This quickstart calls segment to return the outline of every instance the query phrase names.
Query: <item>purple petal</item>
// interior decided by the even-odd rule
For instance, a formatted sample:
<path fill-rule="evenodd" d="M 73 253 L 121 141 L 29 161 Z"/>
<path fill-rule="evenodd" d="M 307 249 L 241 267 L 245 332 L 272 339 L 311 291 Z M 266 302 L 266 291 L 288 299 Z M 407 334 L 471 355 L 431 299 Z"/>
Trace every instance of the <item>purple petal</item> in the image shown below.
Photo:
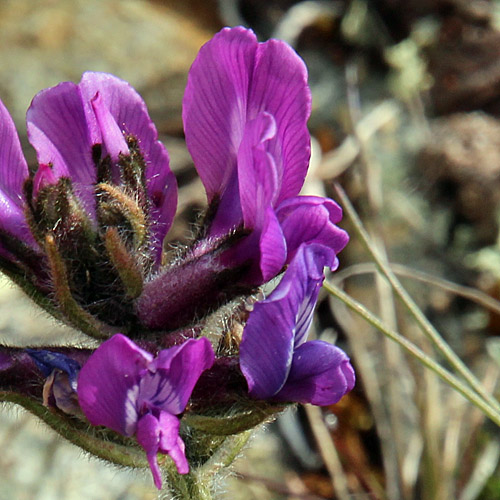
<path fill-rule="evenodd" d="M 310 93 L 307 83 L 307 73 L 304 63 L 290 47 L 283 42 L 273 40 L 259 44 L 253 32 L 240 27 L 223 29 L 210 41 L 202 47 L 190 71 L 183 103 L 183 118 L 187 145 L 206 190 L 209 202 L 217 195 L 223 193 L 237 173 L 237 154 L 244 135 L 246 123 L 256 118 L 263 112 L 271 114 L 276 121 L 277 133 L 268 146 L 268 151 L 274 160 L 278 173 L 278 183 L 281 187 L 278 198 L 278 202 L 288 197 L 297 195 L 302 185 L 307 169 L 310 150 L 310 140 L 306 125 L 310 112 Z"/>
<path fill-rule="evenodd" d="M 180 422 L 177 417 L 165 411 L 161 411 L 159 419 L 160 427 L 161 431 L 159 444 L 161 452 L 170 456 L 174 462 L 180 474 L 187 474 L 189 471 L 189 466 L 185 454 L 185 445 L 179 435 Z"/>
<path fill-rule="evenodd" d="M 152 202 L 151 218 L 154 223 L 152 228 L 156 245 L 160 252 L 163 239 L 171 225 L 175 213 L 177 202 L 177 185 L 175 177 L 169 166 L 169 156 L 163 144 L 158 141 L 158 133 L 149 116 L 146 105 L 138 93 L 126 82 L 110 74 L 87 72 L 83 76 L 79 85 L 85 101 L 90 102 L 98 92 L 122 134 L 131 135 L 138 139 L 139 147 L 147 166 L 146 175 L 148 182 L 148 193 Z"/>
<path fill-rule="evenodd" d="M 0 372 L 5 371 L 14 365 L 15 361 L 12 357 L 5 353 L 0 352 Z"/>
<path fill-rule="evenodd" d="M 206 190 L 209 203 L 218 194 L 224 192 L 231 178 L 236 175 L 236 158 L 245 125 L 250 80 L 253 73 L 257 42 L 253 32 L 240 28 L 224 28 L 202 47 L 190 70 L 183 102 L 183 119 L 187 145 Z"/>
<path fill-rule="evenodd" d="M 222 266 L 235 267 L 246 264 L 250 264 L 248 271 L 245 275 L 244 279 L 247 283 L 255 285 L 260 285 L 275 277 L 284 267 L 286 260 L 286 243 L 280 225 L 272 208 L 268 206 L 267 210 L 263 210 L 264 216 L 261 228 L 255 230 L 236 245 L 225 252 L 221 258 Z"/>
<path fill-rule="evenodd" d="M 180 422 L 178 418 L 168 413 L 161 411 L 158 418 L 149 413 L 140 418 L 137 427 L 137 439 L 139 444 L 143 447 L 146 452 L 148 461 L 151 469 L 156 487 L 160 490 L 162 486 L 162 480 L 157 458 L 157 453 L 159 452 L 170 455 L 180 474 L 187 474 L 189 471 L 189 465 L 185 456 L 184 449 L 184 444 L 179 435 Z"/>
<path fill-rule="evenodd" d="M 92 152 L 93 140 L 96 132 L 89 129 L 80 89 L 77 85 L 71 82 L 64 82 L 56 86 L 42 91 L 35 96 L 27 113 L 27 127 L 29 140 L 36 150 L 39 164 L 51 165 L 57 178 L 64 176 L 70 177 L 76 182 L 86 186 L 92 185 L 95 181 L 95 166 L 92 159 Z"/>
<path fill-rule="evenodd" d="M 109 155 L 113 162 L 118 162 L 120 154 L 129 154 L 129 150 L 123 134 L 104 102 L 99 92 L 98 91 L 90 101 L 96 118 L 101 135 L 104 148 L 103 156 Z"/>
<path fill-rule="evenodd" d="M 31 234 L 28 226 L 25 220 L 24 211 L 17 205 L 17 201 L 15 201 L 0 190 L 0 228 L 27 244 L 34 248 L 37 246 Z M 0 255 L 1 255 L 10 260 L 12 256 L 9 252 L 0 246 Z"/>
<path fill-rule="evenodd" d="M 169 167 L 169 159 L 167 151 L 159 141 L 157 131 L 149 117 L 144 101 L 129 84 L 111 75 L 103 73 L 85 73 L 78 85 L 68 81 L 41 92 L 34 98 L 27 115 L 28 136 L 37 153 L 39 164 L 51 165 L 56 179 L 62 176 L 70 177 L 77 185 L 76 189 L 81 196 L 89 213 L 93 214 L 93 187 L 96 177 L 96 171 L 92 156 L 92 145 L 103 144 L 104 154 L 108 153 L 116 161 L 119 152 L 129 151 L 124 138 L 130 134 L 137 138 L 140 149 L 147 166 L 148 193 L 152 201 L 151 214 L 153 238 L 159 258 L 164 237 L 172 223 L 177 203 L 177 185 L 174 176 Z"/>
<path fill-rule="evenodd" d="M 323 279 L 323 269 L 325 264 L 331 257 L 329 250 L 319 245 L 303 245 L 298 251 L 279 284 L 266 300 L 256 303 L 245 326 L 240 351 L 240 366 L 249 386 L 249 391 L 253 396 L 264 399 L 270 398 L 278 392 L 286 382 L 291 365 L 294 349 L 304 342 L 313 317 L 314 308 Z"/>
<path fill-rule="evenodd" d="M 29 244 L 34 244 L 24 217 L 23 185 L 25 180 L 29 177 L 28 167 L 22 151 L 18 135 L 13 121 L 4 104 L 0 100 L 0 221 L 0 227 Z"/>
<path fill-rule="evenodd" d="M 355 374 L 347 356 L 342 350 L 326 342 L 320 341 L 311 341 L 303 344 L 294 352 L 291 369 L 286 383 L 279 393 L 275 395 L 274 399 L 312 404 L 322 406 L 330 405 L 337 402 L 355 386 Z"/>
<path fill-rule="evenodd" d="M 10 200 L 12 204 L 22 209 L 23 205 L 22 190 L 24 181 L 29 177 L 29 173 L 26 161 L 24 157 L 17 132 L 13 121 L 2 101 L 0 101 L 0 189 L 5 196 Z"/>
<path fill-rule="evenodd" d="M 159 450 L 159 446 L 161 430 L 159 421 L 156 417 L 149 413 L 139 419 L 137 426 L 136 437 L 139 444 L 145 450 L 148 461 L 153 477 L 155 485 L 160 491 L 162 487 L 162 480 L 157 458 L 157 454 Z"/>
<path fill-rule="evenodd" d="M 135 432 L 137 420 L 137 400 L 141 375 L 152 360 L 152 356 L 123 335 L 117 334 L 99 346 L 83 366 L 78 379 L 78 394 L 80 405 L 85 415 L 93 425 L 104 425 L 122 434 L 131 435 Z"/>
<path fill-rule="evenodd" d="M 240 199 L 244 223 L 246 228 L 254 228 L 262 225 L 262 216 L 268 207 L 273 207 L 279 191 L 278 174 L 274 160 L 267 150 L 267 144 L 276 134 L 276 123 L 272 115 L 264 112 L 246 124 L 244 135 L 238 153 L 238 174 Z"/>
<path fill-rule="evenodd" d="M 260 278 L 258 284 L 264 283 L 275 277 L 283 268 L 285 264 L 286 256 L 287 252 L 285 239 L 282 230 L 274 212 L 271 208 L 268 208 L 265 213 L 264 223 L 260 237 L 259 247 L 260 251 L 260 259 L 258 263 L 260 270 Z"/>
<path fill-rule="evenodd" d="M 58 179 L 52 168 L 52 166 L 47 164 L 40 164 L 33 178 L 33 196 L 36 197 L 39 191 L 48 185 L 52 185 L 56 184 Z"/>
<path fill-rule="evenodd" d="M 288 279 L 295 283 L 295 287 L 297 295 L 296 298 L 299 304 L 296 317 L 295 336 L 295 349 L 306 341 L 308 332 L 312 323 L 314 310 L 321 287 L 324 280 L 324 267 L 328 266 L 332 259 L 333 251 L 325 246 L 314 244 L 302 245 L 296 253 L 285 275 L 289 274 Z"/>
<path fill-rule="evenodd" d="M 221 237 L 227 235 L 230 229 L 235 228 L 241 225 L 243 221 L 243 215 L 240 200 L 238 180 L 237 176 L 234 176 L 230 181 L 224 193 L 224 195 L 219 201 L 214 219 L 210 226 L 209 232 L 211 237 Z"/>
<path fill-rule="evenodd" d="M 294 342 L 294 333 L 296 312 L 293 301 L 292 282 L 283 280 L 265 301 L 256 303 L 244 328 L 242 341 L 240 347 L 240 368 L 247 381 L 250 394 L 257 398 L 268 399 L 278 392 L 285 384 L 292 361 Z"/>
<path fill-rule="evenodd" d="M 289 45 L 279 40 L 271 40 L 267 42 L 259 44 L 256 55 L 256 59 L 248 102 L 247 120 L 255 117 L 264 110 L 273 116 L 277 125 L 277 136 L 270 141 L 268 150 L 275 160 L 278 169 L 281 173 L 280 181 L 281 189 L 277 203 L 298 194 L 303 184 L 308 167 L 310 155 L 310 137 L 307 124 L 311 108 L 311 96 L 307 81 L 307 70 L 303 61 Z"/>
<path fill-rule="evenodd" d="M 323 245 L 333 250 L 332 261 L 325 264 L 329 267 L 336 267 L 337 263 L 336 256 L 347 244 L 349 240 L 348 234 L 334 224 L 342 218 L 342 212 L 339 206 L 332 200 L 325 198 L 310 196 L 300 196 L 283 201 L 277 210 L 277 216 L 280 222 L 287 244 L 287 261 L 290 262 L 297 249 L 304 243 L 308 244 L 315 243 Z"/>
<path fill-rule="evenodd" d="M 184 410 L 195 385 L 202 372 L 211 367 L 215 357 L 211 344 L 205 337 L 197 340 L 188 340 L 182 344 L 162 351 L 150 366 L 149 372 L 141 379 L 138 405 L 152 407 L 164 410 L 176 416 Z"/>
<path fill-rule="evenodd" d="M 69 377 L 72 389 L 76 389 L 77 383 L 77 375 L 80 369 L 80 364 L 76 361 L 61 353 L 44 350 L 30 349 L 26 349 L 26 351 L 35 362 L 40 371 L 47 377 L 52 373 L 54 369 L 58 369 L 66 373 Z"/>

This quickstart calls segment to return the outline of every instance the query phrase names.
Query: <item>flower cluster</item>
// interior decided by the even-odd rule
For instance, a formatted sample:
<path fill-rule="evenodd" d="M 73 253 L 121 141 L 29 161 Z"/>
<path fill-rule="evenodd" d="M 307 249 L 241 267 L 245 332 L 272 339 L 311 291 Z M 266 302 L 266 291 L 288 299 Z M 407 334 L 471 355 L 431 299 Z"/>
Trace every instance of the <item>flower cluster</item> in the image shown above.
<path fill-rule="evenodd" d="M 354 373 L 345 353 L 326 341 L 306 341 L 325 268 L 335 269 L 348 237 L 337 225 L 343 213 L 332 199 L 299 195 L 309 165 L 310 139 L 307 128 L 311 99 L 304 63 L 288 45 L 275 39 L 259 44 L 252 32 L 242 28 L 226 28 L 203 46 L 190 71 L 183 104 L 183 117 L 186 143 L 207 193 L 208 207 L 196 237 L 172 258 L 166 259 L 162 243 L 172 223 L 177 202 L 177 188 L 167 152 L 159 140 L 142 99 L 129 84 L 109 74 L 85 73 L 78 85 L 67 81 L 37 94 L 27 113 L 28 138 L 37 152 L 38 167 L 34 173 L 28 169 L 12 119 L 0 101 L 0 268 L 51 314 L 103 342 L 94 351 L 66 347 L 30 349 L 25 354 L 3 348 L 0 359 L 4 377 L 0 393 L 21 391 L 16 382 L 42 375 L 43 403 L 58 412 L 68 413 L 127 437 L 134 437 L 145 451 L 158 489 L 162 484 L 157 454 L 169 454 L 181 475 L 189 471 L 185 444 L 179 433 L 182 414 L 212 415 L 237 414 L 236 402 L 247 401 L 244 413 L 263 400 L 279 404 L 302 401 L 324 406 L 335 403 L 354 386 Z M 256 300 L 260 286 L 281 275 L 279 283 L 265 299 Z M 11 375 L 24 369 L 22 378 Z"/>

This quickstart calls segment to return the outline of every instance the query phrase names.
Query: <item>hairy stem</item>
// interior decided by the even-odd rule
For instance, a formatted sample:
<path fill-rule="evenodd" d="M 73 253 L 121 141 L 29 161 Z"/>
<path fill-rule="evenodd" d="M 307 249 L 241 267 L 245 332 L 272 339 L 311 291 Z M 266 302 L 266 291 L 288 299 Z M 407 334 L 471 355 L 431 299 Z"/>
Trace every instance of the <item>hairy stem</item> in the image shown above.
<path fill-rule="evenodd" d="M 139 468 L 145 468 L 149 466 L 144 452 L 138 447 L 131 447 L 130 445 L 122 444 L 111 441 L 107 435 L 98 436 L 98 432 L 91 433 L 85 425 L 74 418 L 66 416 L 59 412 L 45 407 L 40 403 L 31 398 L 7 391 L 0 391 L 0 401 L 14 403 L 19 405 L 42 420 L 64 438 L 93 455 L 118 465 Z"/>
<path fill-rule="evenodd" d="M 246 444 L 247 443 L 252 431 L 247 431 L 240 434 L 227 437 L 214 453 L 203 465 L 186 475 L 181 475 L 170 469 L 167 471 L 168 481 L 167 488 L 174 500 L 212 500 L 214 481 L 222 469 L 230 466 Z"/>

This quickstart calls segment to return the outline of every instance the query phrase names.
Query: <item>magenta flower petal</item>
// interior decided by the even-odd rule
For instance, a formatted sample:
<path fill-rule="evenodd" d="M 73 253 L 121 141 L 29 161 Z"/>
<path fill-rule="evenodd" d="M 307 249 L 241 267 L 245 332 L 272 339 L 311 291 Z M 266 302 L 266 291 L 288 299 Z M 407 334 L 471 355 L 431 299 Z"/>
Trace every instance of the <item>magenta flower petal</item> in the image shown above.
<path fill-rule="evenodd" d="M 223 266 L 232 267 L 240 266 L 245 264 L 250 265 L 246 271 L 243 279 L 246 284 L 259 285 L 268 281 L 277 275 L 283 268 L 286 262 L 286 242 L 281 227 L 274 211 L 270 206 L 263 213 L 262 227 L 254 231 L 240 242 L 225 252 L 221 258 L 221 262 Z M 262 218 L 262 213 L 258 216 Z"/>
<path fill-rule="evenodd" d="M 347 245 L 349 238 L 347 233 L 335 225 L 342 217 L 342 210 L 334 201 L 326 198 L 311 196 L 299 196 L 284 201 L 278 208 L 276 212 L 282 228 L 287 244 L 287 259 L 289 263 L 298 248 L 304 243 L 308 244 L 315 243 L 323 245 L 333 250 L 333 260 L 325 265 L 333 269 L 337 264 L 336 255 Z"/>
<path fill-rule="evenodd" d="M 22 194 L 23 183 L 29 176 L 27 164 L 23 155 L 18 135 L 13 120 L 4 105 L 0 100 L 0 228 L 10 233 L 24 242 L 33 246 L 34 242 L 24 218 L 24 204 Z M 0 255 L 5 253 L 0 247 Z"/>
<path fill-rule="evenodd" d="M 206 190 L 209 203 L 217 195 L 224 191 L 235 173 L 236 165 L 236 158 L 246 122 L 246 113 L 250 82 L 254 68 L 257 41 L 253 32 L 241 28 L 227 29 L 221 31 L 202 47 L 190 70 L 183 102 L 183 119 L 187 145 Z"/>
<path fill-rule="evenodd" d="M 246 124 L 245 131 L 238 153 L 239 179 L 239 192 L 244 224 L 246 228 L 260 228 L 267 208 L 273 206 L 279 192 L 278 173 L 274 159 L 267 149 L 268 143 L 276 136 L 276 123 L 272 115 L 264 112 Z"/>
<path fill-rule="evenodd" d="M 210 342 L 206 337 L 198 340 L 188 340 L 182 344 L 160 352 L 157 358 L 150 364 L 148 374 L 144 375 L 141 381 L 138 401 L 138 405 L 142 406 L 143 402 L 167 411 L 172 414 L 177 415 L 183 411 L 198 379 L 202 372 L 211 367 L 214 361 L 214 354 Z"/>
<path fill-rule="evenodd" d="M 155 485 L 159 490 L 162 488 L 162 479 L 160 470 L 157 459 L 157 454 L 159 450 L 159 444 L 161 431 L 160 424 L 157 418 L 149 413 L 139 419 L 137 426 L 137 440 L 140 445 L 145 450 L 147 458 L 153 477 Z M 177 423 L 178 419 L 174 417 Z"/>
<path fill-rule="evenodd" d="M 130 152 L 124 137 L 123 133 L 114 119 L 109 109 L 105 104 L 101 95 L 98 90 L 93 98 L 89 99 L 96 118 L 101 135 L 102 143 L 104 150 L 104 155 L 109 154 L 112 161 L 114 162 L 118 162 L 120 154 L 129 154 Z"/>
<path fill-rule="evenodd" d="M 275 119 L 277 126 L 277 136 L 270 141 L 269 151 L 275 160 L 278 170 L 281 174 L 280 181 L 281 188 L 276 203 L 298 194 L 303 185 L 310 158 L 310 137 L 307 124 L 311 108 L 311 96 L 307 81 L 307 69 L 303 61 L 289 45 L 279 40 L 270 40 L 258 45 L 248 102 L 247 118 L 253 118 L 263 111 L 270 113 Z"/>
<path fill-rule="evenodd" d="M 253 32 L 240 27 L 223 29 L 202 47 L 190 71 L 183 103 L 183 118 L 187 145 L 206 190 L 209 202 L 217 196 L 223 196 L 233 177 L 237 176 L 240 169 L 237 160 L 238 152 L 245 133 L 246 124 L 264 112 L 271 114 L 276 122 L 277 132 L 267 148 L 274 161 L 278 172 L 279 188 L 276 195 L 278 201 L 297 195 L 303 183 L 309 159 L 309 135 L 306 125 L 310 112 L 310 92 L 307 85 L 307 73 L 304 63 L 288 45 L 281 41 L 273 40 L 259 44 Z"/>
<path fill-rule="evenodd" d="M 153 359 L 152 355 L 141 349 L 125 336 L 118 334 L 102 344 L 90 357 L 81 369 L 78 380 L 78 392 L 79 402 L 83 412 L 93 425 L 103 425 L 112 429 L 119 433 L 130 436 L 134 434 L 138 417 L 136 402 L 141 375 Z"/>
<path fill-rule="evenodd" d="M 315 304 L 324 278 L 323 269 L 332 260 L 333 250 L 318 244 L 304 245 L 300 247 L 281 281 L 268 298 L 263 301 L 256 303 L 244 328 L 242 341 L 240 347 L 240 368 L 247 381 L 250 395 L 262 399 L 275 399 L 313 402 L 321 400 L 309 386 L 317 382 L 318 394 L 323 386 L 327 388 L 323 373 L 331 373 L 335 368 L 336 358 L 331 353 L 343 352 L 336 348 L 332 351 L 325 352 L 322 368 L 318 371 L 310 374 L 307 370 L 314 362 L 314 358 L 305 356 L 310 351 L 301 347 L 309 344 L 305 340 L 312 321 Z M 294 399 L 293 387 L 297 388 L 296 396 L 302 399 Z M 307 400 L 308 394 L 314 399 Z"/>
<path fill-rule="evenodd" d="M 50 165 L 55 179 L 64 176 L 72 179 L 89 213 L 94 214 L 93 189 L 96 179 L 96 168 L 92 156 L 92 147 L 97 144 L 103 145 L 103 155 L 109 154 L 115 163 L 112 167 L 115 180 L 119 180 L 116 164 L 120 153 L 128 153 L 129 149 L 126 140 L 129 135 L 137 139 L 140 152 L 146 163 L 146 174 L 148 193 L 152 203 L 150 212 L 153 241 L 159 259 L 163 240 L 173 220 L 177 203 L 177 186 L 175 177 L 169 167 L 169 158 L 165 147 L 159 142 L 156 129 L 149 116 L 144 101 L 128 83 L 109 74 L 88 72 L 84 74 L 79 84 L 65 82 L 41 92 L 34 98 L 27 114 L 28 136 L 37 153 L 39 164 Z"/>
<path fill-rule="evenodd" d="M 36 151 L 39 164 L 51 165 L 57 178 L 64 176 L 70 177 L 76 182 L 86 186 L 93 185 L 96 177 L 95 166 L 92 159 L 92 147 L 96 140 L 97 131 L 89 128 L 79 86 L 71 82 L 64 82 L 56 86 L 39 92 L 34 98 L 27 112 L 27 124 L 28 138 Z"/>
<path fill-rule="evenodd" d="M 177 469 L 180 474 L 187 474 L 189 471 L 189 466 L 185 454 L 185 445 L 179 435 L 180 422 L 177 417 L 165 411 L 161 411 L 159 418 L 160 427 L 161 431 L 160 436 L 159 449 L 161 453 L 167 454 L 171 457 L 175 464 Z"/>
<path fill-rule="evenodd" d="M 184 474 L 190 471 L 184 452 L 184 444 L 179 435 L 179 420 L 175 415 L 183 412 L 201 373 L 212 366 L 215 357 L 210 342 L 205 338 L 195 340 L 191 339 L 180 345 L 161 351 L 156 358 L 141 349 L 125 336 L 118 334 L 102 344 L 89 358 L 82 368 L 78 381 L 78 395 L 81 408 L 86 416 L 93 425 L 104 425 L 122 434 L 129 436 L 136 434 L 138 442 L 146 452 L 156 486 L 161 489 L 161 476 L 157 460 L 157 452 L 168 454 L 173 460 L 180 474 Z"/>
<path fill-rule="evenodd" d="M 259 248 L 260 252 L 260 258 L 257 263 L 259 270 L 259 278 L 252 280 L 258 284 L 266 282 L 276 276 L 283 268 L 285 264 L 287 252 L 286 243 L 283 233 L 278 220 L 273 210 L 269 207 L 265 212 L 265 217 L 262 230 L 260 234 Z M 251 281 L 251 275 L 248 280 Z"/>
<path fill-rule="evenodd" d="M 290 371 L 286 382 L 280 392 L 273 397 L 278 400 L 308 403 L 321 406 L 336 404 L 342 397 L 354 387 L 355 381 L 354 371 L 346 354 L 340 349 L 326 342 L 320 341 L 310 341 L 303 344 L 295 350 Z"/>
<path fill-rule="evenodd" d="M 52 185 L 56 183 L 58 179 L 56 175 L 53 170 L 52 166 L 47 164 L 40 164 L 33 178 L 33 194 L 35 198 L 40 190 L 48 185 Z"/>
<path fill-rule="evenodd" d="M 146 105 L 143 100 L 130 84 L 110 74 L 87 72 L 83 76 L 79 85 L 85 102 L 89 102 L 99 93 L 105 106 L 124 136 L 131 135 L 138 139 L 139 147 L 147 166 L 146 175 L 148 182 L 148 193 L 153 203 L 151 216 L 154 223 L 153 230 L 157 245 L 161 248 L 161 244 L 173 220 L 177 204 L 177 185 L 175 177 L 169 167 L 169 156 L 163 144 L 158 141 L 158 133 L 149 116 Z M 89 120 L 89 127 L 93 129 L 94 116 L 90 115 Z"/>
<path fill-rule="evenodd" d="M 221 237 L 228 234 L 228 229 L 235 228 L 242 225 L 243 219 L 243 215 L 241 205 L 239 199 L 239 188 L 237 175 L 230 180 L 223 197 L 219 201 L 214 219 L 211 223 L 210 228 L 210 237 Z"/>
<path fill-rule="evenodd" d="M 17 207 L 22 209 L 23 205 L 22 192 L 22 187 L 24 182 L 29 176 L 28 166 L 24 157 L 17 132 L 13 121 L 2 101 L 0 101 L 0 190 L 6 198 L 10 199 L 11 203 Z"/>
<path fill-rule="evenodd" d="M 160 411 L 158 418 L 150 413 L 146 414 L 138 421 L 137 430 L 137 442 L 144 448 L 153 476 L 155 485 L 158 489 L 162 489 L 162 480 L 157 458 L 158 452 L 170 455 L 174 462 L 180 474 L 187 474 L 189 471 L 189 465 L 186 459 L 184 451 L 184 444 L 179 435 L 180 422 L 178 418 L 164 411 Z"/>

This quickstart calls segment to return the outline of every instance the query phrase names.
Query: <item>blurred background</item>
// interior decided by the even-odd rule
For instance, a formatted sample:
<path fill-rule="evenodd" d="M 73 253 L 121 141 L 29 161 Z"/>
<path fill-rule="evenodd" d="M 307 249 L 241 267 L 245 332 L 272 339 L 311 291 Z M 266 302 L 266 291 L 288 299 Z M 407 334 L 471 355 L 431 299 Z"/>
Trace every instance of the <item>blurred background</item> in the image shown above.
<path fill-rule="evenodd" d="M 205 204 L 204 192 L 183 142 L 181 103 L 188 70 L 200 46 L 223 26 L 240 24 L 253 28 L 261 40 L 273 37 L 287 40 L 307 62 L 313 96 L 312 120 L 313 155 L 304 193 L 335 197 L 331 182 L 340 182 L 359 212 L 379 250 L 387 257 L 416 301 L 453 348 L 492 392 L 496 389 L 500 363 L 500 316 L 494 300 L 500 298 L 500 248 L 498 242 L 500 211 L 500 4 L 497 0 L 330 0 L 326 1 L 259 0 L 0 0 L 0 97 L 14 116 L 29 162 L 36 158 L 26 139 L 24 117 L 31 98 L 40 90 L 66 80 L 78 81 L 85 70 L 109 72 L 130 82 L 143 96 L 169 153 L 180 187 L 178 216 L 168 238 L 172 242 L 186 238 L 193 220 Z M 487 500 L 500 499 L 500 431 L 475 409 L 397 347 L 325 294 L 320 301 L 312 335 L 338 343 L 351 357 L 359 378 L 355 390 L 332 408 L 298 408 L 260 430 L 234 468 L 234 473 L 219 483 L 220 499 Z M 149 471 L 127 472 L 91 459 L 15 406 L 0 406 L 0 500 L 90 499 L 143 500 L 156 498 Z M 375 268 L 352 231 L 351 243 L 340 255 L 340 269 L 330 279 L 430 354 L 432 347 L 394 298 L 389 286 L 374 274 Z M 73 343 L 76 333 L 47 318 L 3 277 L 0 286 L 0 342 L 9 345 Z M 90 343 L 79 336 L 81 346 Z"/>

